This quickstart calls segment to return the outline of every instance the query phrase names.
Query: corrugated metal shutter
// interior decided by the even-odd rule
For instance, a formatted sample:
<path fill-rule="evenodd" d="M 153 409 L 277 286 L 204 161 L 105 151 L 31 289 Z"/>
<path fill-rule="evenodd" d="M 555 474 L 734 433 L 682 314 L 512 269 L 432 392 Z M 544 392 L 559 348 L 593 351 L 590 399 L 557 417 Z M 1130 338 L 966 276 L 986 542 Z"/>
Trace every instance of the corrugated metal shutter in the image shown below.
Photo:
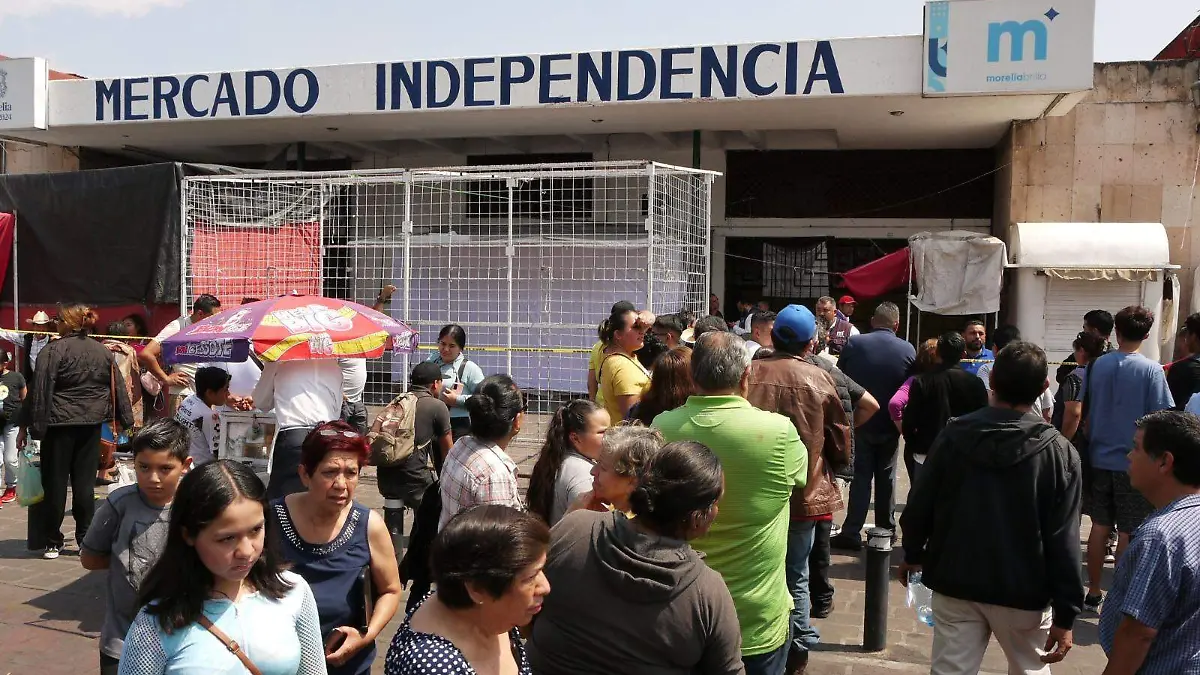
<path fill-rule="evenodd" d="M 1115 315 L 1124 307 L 1142 304 L 1142 283 L 1121 281 L 1088 281 L 1048 279 L 1047 294 L 1045 305 L 1045 349 L 1051 360 L 1059 360 L 1072 353 L 1072 343 L 1082 327 L 1083 315 L 1094 309 L 1103 309 Z"/>

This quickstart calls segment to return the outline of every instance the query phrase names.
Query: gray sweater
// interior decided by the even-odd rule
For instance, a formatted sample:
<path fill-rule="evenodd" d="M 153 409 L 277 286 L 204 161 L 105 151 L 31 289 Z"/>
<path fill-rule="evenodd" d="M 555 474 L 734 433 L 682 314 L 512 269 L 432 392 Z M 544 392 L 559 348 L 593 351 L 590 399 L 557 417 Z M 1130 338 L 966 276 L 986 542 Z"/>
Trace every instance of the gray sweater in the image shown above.
<path fill-rule="evenodd" d="M 533 671 L 539 675 L 690 675 L 742 675 L 740 629 L 733 601 L 720 575 L 705 564 L 700 554 L 683 541 L 647 535 L 637 530 L 623 514 L 579 511 L 566 515 L 553 529 L 545 572 L 551 586 L 527 646 Z"/>

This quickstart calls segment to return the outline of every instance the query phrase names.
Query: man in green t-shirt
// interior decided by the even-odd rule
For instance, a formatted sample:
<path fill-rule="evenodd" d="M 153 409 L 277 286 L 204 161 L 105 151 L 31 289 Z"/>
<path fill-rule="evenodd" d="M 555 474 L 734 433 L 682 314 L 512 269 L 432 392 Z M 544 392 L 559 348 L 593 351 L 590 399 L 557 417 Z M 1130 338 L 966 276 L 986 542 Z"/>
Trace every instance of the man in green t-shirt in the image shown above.
<path fill-rule="evenodd" d="M 706 554 L 706 563 L 722 575 L 733 598 L 741 626 L 743 659 L 747 675 L 777 675 L 784 671 L 788 653 L 789 618 L 793 602 L 786 585 L 784 564 L 787 546 L 790 495 L 795 487 L 804 488 L 807 476 L 807 452 L 789 418 L 756 409 L 745 400 L 751 358 L 741 338 L 731 333 L 710 331 L 699 338 L 691 362 L 691 373 L 700 394 L 690 397 L 683 407 L 659 415 L 653 422 L 668 442 L 686 440 L 704 443 L 721 459 L 725 476 L 725 491 L 717 518 L 707 535 L 690 543 Z"/>

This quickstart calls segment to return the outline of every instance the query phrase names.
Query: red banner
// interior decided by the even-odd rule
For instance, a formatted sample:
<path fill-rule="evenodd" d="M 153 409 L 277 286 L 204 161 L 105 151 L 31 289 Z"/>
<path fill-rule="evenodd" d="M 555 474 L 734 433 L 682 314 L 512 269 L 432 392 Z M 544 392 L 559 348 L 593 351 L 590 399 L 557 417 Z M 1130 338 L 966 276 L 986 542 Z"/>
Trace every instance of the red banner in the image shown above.
<path fill-rule="evenodd" d="M 909 249 L 907 247 L 842 274 L 843 286 L 858 300 L 869 299 L 881 296 L 908 283 L 909 277 Z"/>

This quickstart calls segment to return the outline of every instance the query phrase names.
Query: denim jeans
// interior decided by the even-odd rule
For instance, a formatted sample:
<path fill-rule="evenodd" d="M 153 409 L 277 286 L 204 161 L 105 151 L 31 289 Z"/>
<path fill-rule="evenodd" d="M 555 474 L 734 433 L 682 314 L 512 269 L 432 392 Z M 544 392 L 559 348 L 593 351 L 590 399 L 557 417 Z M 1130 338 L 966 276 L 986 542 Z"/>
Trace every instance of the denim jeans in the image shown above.
<path fill-rule="evenodd" d="M 3 449 L 4 483 L 5 488 L 12 488 L 16 486 L 17 482 L 18 453 L 17 438 L 20 429 L 15 425 L 5 425 L 2 432 Z"/>
<path fill-rule="evenodd" d="M 802 652 L 811 650 L 820 640 L 820 634 L 812 624 L 810 614 L 811 607 L 809 583 L 809 560 L 816 534 L 817 521 L 793 521 L 789 524 L 788 541 L 785 563 L 785 576 L 789 592 L 793 599 L 790 628 L 790 643 L 792 651 Z"/>
<path fill-rule="evenodd" d="M 898 444 L 898 438 L 876 434 L 860 433 L 856 438 L 854 475 L 849 496 L 849 504 L 842 531 L 849 536 L 860 537 L 870 503 L 873 481 L 875 493 L 875 526 L 895 531 L 896 527 L 895 510 L 895 492 Z"/>
<path fill-rule="evenodd" d="M 772 652 L 751 656 L 743 656 L 742 660 L 745 670 L 745 675 L 785 675 L 789 651 L 790 641 L 785 641 L 781 646 Z"/>

